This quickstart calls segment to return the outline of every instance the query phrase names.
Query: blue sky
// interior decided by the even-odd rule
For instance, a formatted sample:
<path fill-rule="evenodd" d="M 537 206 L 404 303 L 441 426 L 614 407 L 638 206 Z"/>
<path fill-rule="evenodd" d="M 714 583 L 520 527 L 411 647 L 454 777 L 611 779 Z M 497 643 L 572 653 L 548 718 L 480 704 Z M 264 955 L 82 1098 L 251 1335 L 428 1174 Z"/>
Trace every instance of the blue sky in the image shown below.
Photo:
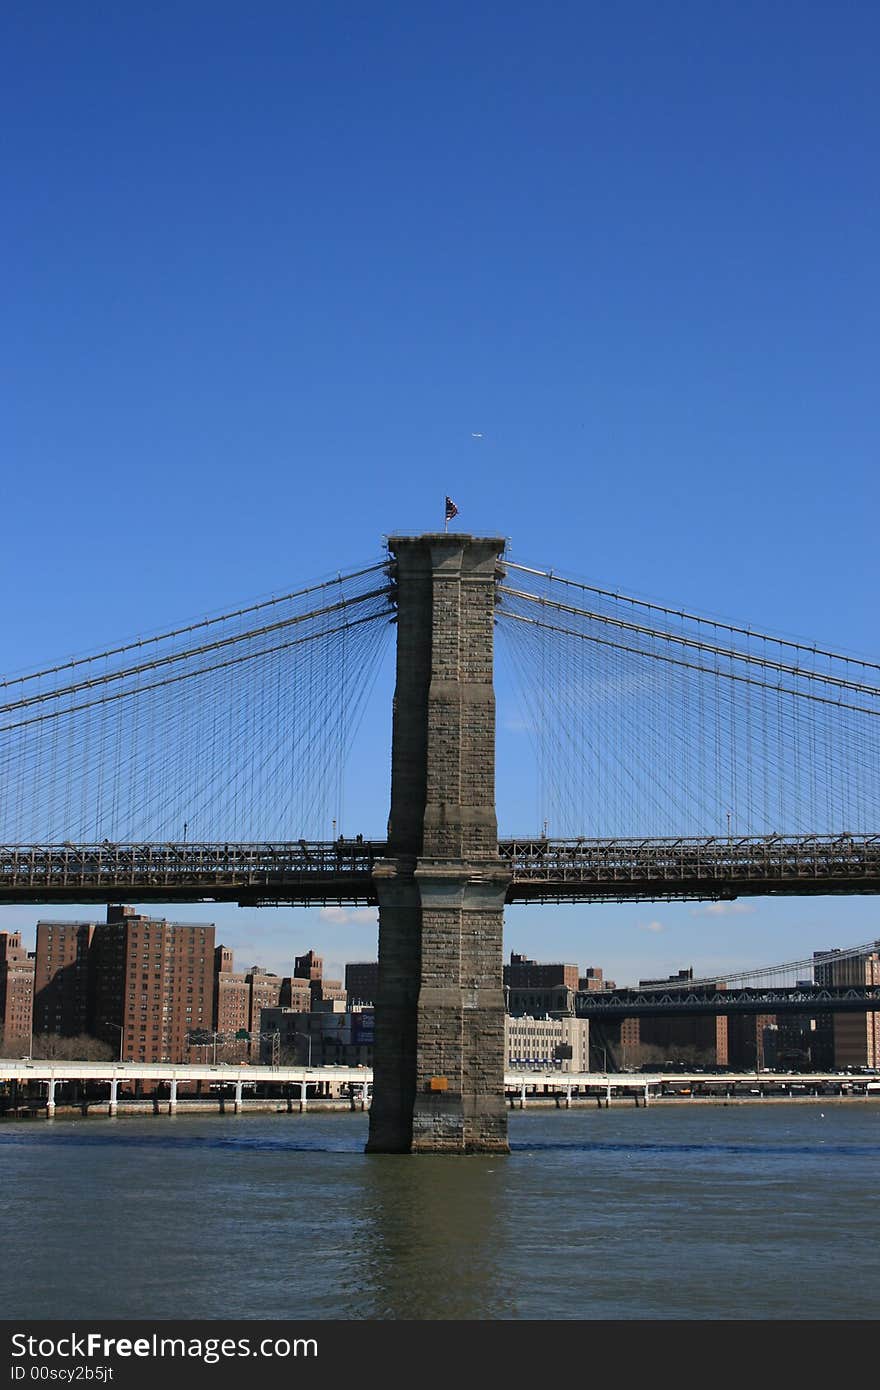
<path fill-rule="evenodd" d="M 0 16 L 3 328 L 0 345 L 4 616 L 0 668 L 14 670 L 278 591 L 381 555 L 384 534 L 438 527 L 445 492 L 457 499 L 462 529 L 509 535 L 514 558 L 848 650 L 876 655 L 878 452 L 878 9 L 869 3 L 553 3 L 242 5 L 211 0 L 124 6 L 8 3 Z M 667 969 L 758 963 L 880 935 L 873 899 L 754 904 L 754 912 L 705 916 L 693 905 L 511 910 L 506 947 L 603 966 L 623 979 Z M 374 954 L 375 924 L 331 921 L 315 913 L 210 911 L 223 930 L 240 960 L 280 965 L 312 943 L 333 963 Z M 347 796 L 370 830 L 381 831 L 387 813 L 387 677 Z M 498 807 L 505 830 L 532 829 L 532 803 Z M 33 928 L 32 910 L 6 909 L 0 925 Z"/>

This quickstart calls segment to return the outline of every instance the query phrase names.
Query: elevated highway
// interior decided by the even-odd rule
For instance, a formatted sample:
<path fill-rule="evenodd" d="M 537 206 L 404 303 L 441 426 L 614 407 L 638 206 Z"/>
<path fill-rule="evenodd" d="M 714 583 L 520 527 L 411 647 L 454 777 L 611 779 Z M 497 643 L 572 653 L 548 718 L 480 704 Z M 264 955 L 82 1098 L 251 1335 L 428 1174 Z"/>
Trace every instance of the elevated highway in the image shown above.
<path fill-rule="evenodd" d="M 37 1106 L 54 1115 L 58 1088 L 71 1083 L 107 1087 L 106 1103 L 109 1114 L 115 1114 L 121 1098 L 120 1088 L 163 1087 L 168 1093 L 158 1105 L 173 1114 L 183 1102 L 178 1100 L 179 1087 L 197 1084 L 216 1093 L 217 1105 L 237 1113 L 246 1107 L 244 1092 L 261 1087 L 265 1094 L 294 1096 L 298 1110 L 305 1111 L 309 1097 L 347 1094 L 352 1104 L 367 1108 L 374 1075 L 371 1068 L 277 1066 L 221 1064 L 140 1064 L 136 1063 L 47 1061 L 24 1059 L 0 1059 L 0 1085 L 17 1098 L 38 1091 Z M 648 1073 L 571 1072 L 505 1069 L 504 1092 L 510 1106 L 543 1097 L 555 1098 L 558 1104 L 570 1105 L 574 1098 L 593 1098 L 598 1104 L 625 1097 L 642 1104 L 671 1095 L 781 1096 L 829 1090 L 880 1099 L 880 1075 L 832 1072 L 788 1074 L 761 1071 Z"/>

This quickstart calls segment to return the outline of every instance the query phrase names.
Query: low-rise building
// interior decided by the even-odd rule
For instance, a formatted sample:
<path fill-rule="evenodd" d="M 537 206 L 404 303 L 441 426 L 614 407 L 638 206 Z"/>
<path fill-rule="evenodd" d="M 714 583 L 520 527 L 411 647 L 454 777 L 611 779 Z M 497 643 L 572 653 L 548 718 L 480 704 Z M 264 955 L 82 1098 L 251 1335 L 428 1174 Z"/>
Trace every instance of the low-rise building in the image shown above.
<path fill-rule="evenodd" d="M 348 1007 L 344 1000 L 325 1000 L 312 1010 L 302 1011 L 280 1007 L 263 1011 L 261 1058 L 266 1063 L 285 1059 L 295 1065 L 325 1066 L 370 1067 L 373 1063 L 374 1029 L 374 1009 L 367 1006 Z"/>
<path fill-rule="evenodd" d="M 558 1018 L 536 1017 L 527 1015 L 514 1017 L 505 1017 L 505 1064 L 509 1070 L 528 1069 L 558 1070 L 562 1072 L 589 1072 L 589 1021 L 571 1016 Z"/>

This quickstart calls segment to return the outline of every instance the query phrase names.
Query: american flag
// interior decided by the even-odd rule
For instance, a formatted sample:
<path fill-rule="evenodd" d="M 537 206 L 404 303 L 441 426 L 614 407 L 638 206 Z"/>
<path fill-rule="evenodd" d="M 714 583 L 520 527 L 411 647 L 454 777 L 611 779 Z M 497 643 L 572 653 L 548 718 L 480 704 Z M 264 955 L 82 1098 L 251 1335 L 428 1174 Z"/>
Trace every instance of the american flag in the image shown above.
<path fill-rule="evenodd" d="M 458 508 L 452 499 L 448 496 L 445 497 L 445 518 L 447 522 L 455 517 L 458 513 Z"/>

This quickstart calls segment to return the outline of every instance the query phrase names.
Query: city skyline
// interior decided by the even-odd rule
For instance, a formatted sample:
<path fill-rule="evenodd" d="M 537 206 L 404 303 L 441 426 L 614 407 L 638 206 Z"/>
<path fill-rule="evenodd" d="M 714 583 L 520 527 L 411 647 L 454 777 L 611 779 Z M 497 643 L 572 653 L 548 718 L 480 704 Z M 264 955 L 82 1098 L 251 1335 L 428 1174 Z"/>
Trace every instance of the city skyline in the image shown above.
<path fill-rule="evenodd" d="M 221 935 L 214 910 L 222 904 L 198 904 L 195 909 L 186 905 L 188 923 L 215 927 L 216 948 L 226 950 L 237 958 L 236 970 L 265 972 L 282 977 L 290 974 L 295 962 L 311 954 L 320 957 L 327 978 L 344 978 L 348 966 L 376 962 L 376 951 L 326 958 L 312 940 L 304 938 L 289 949 L 279 947 L 276 956 L 269 957 L 250 950 L 254 940 L 246 940 L 244 948 L 234 944 L 228 935 Z M 635 987 L 652 977 L 644 956 L 641 964 L 634 963 L 632 977 L 616 976 L 604 961 L 582 954 L 547 953 L 537 950 L 533 940 L 525 940 L 519 947 L 504 945 L 505 968 L 514 959 L 521 959 L 538 965 L 563 963 L 583 973 L 598 970 L 600 977 L 622 989 Z M 0 932 L 13 930 L 21 934 L 23 949 L 31 955 L 35 954 L 37 926 L 92 926 L 105 922 L 105 916 L 93 911 L 75 915 L 40 911 L 37 919 L 32 908 L 23 906 L 19 911 L 30 914 L 31 929 L 20 926 L 10 929 L 0 924 Z M 691 970 L 695 979 L 727 976 L 734 978 L 748 971 L 749 966 L 730 966 L 725 970 L 703 969 L 696 958 L 655 977 L 659 979 L 673 978 L 677 973 Z M 832 943 L 825 941 L 802 951 L 796 958 L 806 967 L 821 953 L 871 945 L 870 933 L 864 940 Z M 171 927 L 187 925 L 170 918 L 154 904 L 143 906 L 126 904 L 125 909 L 156 922 L 165 922 Z M 754 962 L 754 968 L 791 966 L 792 961 L 777 954 L 772 960 Z M 363 909 L 331 909 L 340 912 L 376 913 L 376 908 Z M 253 912 L 258 909 L 240 909 Z"/>
<path fill-rule="evenodd" d="M 128 905 L 108 905 L 105 920 L 87 922 L 40 918 L 36 928 L 36 950 L 28 953 L 20 934 L 0 933 L 0 1040 L 4 1056 L 95 1058 L 102 1046 L 120 1062 L 180 1064 L 197 1060 L 199 1047 L 209 1048 L 215 1061 L 249 1063 L 298 1052 L 315 1064 L 373 1065 L 374 1009 L 379 1000 L 379 962 L 346 963 L 343 980 L 326 976 L 324 959 L 312 949 L 294 958 L 290 974 L 269 972 L 257 962 L 236 971 L 233 950 L 216 940 L 214 926 L 169 921 L 164 917 L 137 915 Z M 739 1011 L 742 980 L 715 981 L 719 989 L 709 991 L 707 1011 L 667 1012 L 665 996 L 682 988 L 687 996 L 701 983 L 691 967 L 659 979 L 641 978 L 639 988 L 662 986 L 659 1013 L 642 1017 L 643 1000 L 602 1003 L 602 994 L 621 988 L 599 967 L 561 961 L 541 961 L 513 951 L 503 968 L 506 1065 L 525 1057 L 547 1059 L 559 1043 L 562 1069 L 588 1071 L 589 1019 L 598 1027 L 594 1051 L 622 1071 L 660 1060 L 697 1062 L 740 1070 L 747 1067 L 824 1071 L 835 1065 L 878 1067 L 877 1012 L 829 1014 L 808 1006 L 801 986 L 808 980 L 821 987 L 880 985 L 880 940 L 843 954 L 832 947 L 799 962 L 780 963 L 775 973 L 788 984 L 774 987 L 764 973 L 753 981 L 763 993 L 757 1012 Z M 716 1009 L 715 993 L 731 999 L 731 1008 Z"/>

